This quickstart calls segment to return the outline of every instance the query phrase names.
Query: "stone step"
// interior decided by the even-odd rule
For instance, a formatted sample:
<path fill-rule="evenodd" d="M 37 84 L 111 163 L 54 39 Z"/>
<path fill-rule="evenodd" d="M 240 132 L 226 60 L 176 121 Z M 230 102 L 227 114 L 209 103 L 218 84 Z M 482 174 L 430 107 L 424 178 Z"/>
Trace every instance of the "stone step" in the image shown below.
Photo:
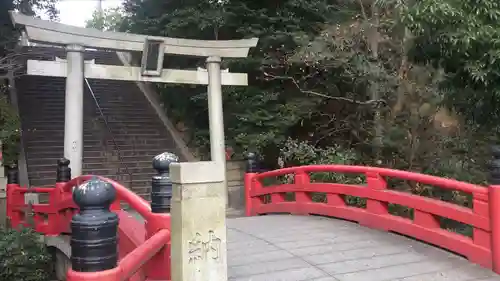
<path fill-rule="evenodd" d="M 133 188 L 134 187 L 150 188 L 151 186 L 152 177 L 156 174 L 155 173 L 145 174 L 133 174 L 131 181 L 128 174 L 113 174 L 105 175 L 89 172 L 84 171 L 83 174 L 86 175 L 97 175 L 105 177 L 113 180 L 118 182 L 123 185 L 128 187 L 131 183 Z M 55 172 L 51 178 L 46 177 L 41 179 L 35 179 L 31 180 L 33 186 L 53 186 L 55 182 L 55 176 L 56 176 Z"/>
<path fill-rule="evenodd" d="M 151 164 L 152 160 L 154 156 L 149 155 L 134 155 L 122 156 L 121 153 L 119 158 L 118 155 L 109 153 L 109 156 L 91 157 L 84 157 L 83 162 L 84 166 L 93 165 L 114 165 L 118 163 L 126 165 L 130 167 L 135 166 L 143 166 L 143 163 L 147 163 Z M 45 165 L 49 163 L 52 165 L 58 161 L 62 157 L 30 157 L 27 161 L 28 165 Z M 89 170 L 93 168 L 89 166 Z"/>
<path fill-rule="evenodd" d="M 136 134 L 118 134 L 111 136 L 109 134 L 103 135 L 84 135 L 84 145 L 101 145 L 105 143 L 112 145 L 116 142 L 117 145 L 135 144 L 153 144 L 166 143 L 169 141 L 164 134 L 158 134 L 143 134 L 142 135 Z M 26 142 L 36 142 L 41 144 L 49 144 L 54 142 L 59 142 L 64 138 L 62 134 L 56 134 L 52 135 L 46 134 L 37 134 L 33 133 L 31 134 L 27 134 L 23 136 Z"/>
<path fill-rule="evenodd" d="M 112 132 L 119 131 L 126 131 L 134 133 L 137 132 L 141 132 L 145 130 L 149 132 L 166 132 L 165 126 L 160 126 L 159 122 L 151 122 L 146 124 L 138 123 L 130 123 L 122 122 L 122 124 L 116 123 L 107 123 Z M 57 123 L 48 123 L 26 124 L 23 127 L 23 131 L 26 133 L 37 131 L 46 131 L 63 132 L 64 128 L 64 123 L 59 122 Z M 105 124 L 102 120 L 98 120 L 94 122 L 84 122 L 84 131 L 91 132 L 96 130 L 104 129 L 107 133 L 108 129 Z"/>
<path fill-rule="evenodd" d="M 122 161 L 113 161 L 93 162 L 89 162 L 86 158 L 83 162 L 83 169 L 87 170 L 92 171 L 103 169 L 111 169 L 123 167 L 124 168 L 128 168 L 128 170 L 139 168 L 140 169 L 147 169 L 147 171 L 152 171 L 152 161 L 148 159 L 149 160 L 138 159 L 132 162 L 128 161 L 120 162 Z"/>
<path fill-rule="evenodd" d="M 64 108 L 65 100 L 64 93 L 59 93 L 59 95 L 46 96 L 42 96 L 36 93 L 32 95 L 19 96 L 19 100 L 24 101 L 33 101 L 47 106 L 51 106 L 55 108 Z M 148 104 L 148 101 L 140 97 L 130 96 L 132 97 L 126 97 L 126 95 L 122 95 L 120 99 L 118 99 L 107 97 L 102 98 L 98 96 L 96 97 L 99 104 L 99 106 L 116 106 L 114 105 L 126 106 L 141 105 Z M 89 106 L 95 106 L 95 102 L 92 96 L 84 96 L 84 105 Z"/>
<path fill-rule="evenodd" d="M 132 122 L 125 122 L 122 120 L 108 119 L 107 122 L 110 126 L 117 127 L 115 126 L 128 127 L 139 127 L 137 126 L 144 127 L 142 126 L 151 127 L 156 127 L 159 125 L 163 126 L 160 120 L 154 120 L 150 119 L 146 120 L 135 120 Z M 53 125 L 57 128 L 64 128 L 64 119 L 55 119 L 48 121 L 39 121 L 41 120 L 34 121 L 30 121 L 24 124 L 23 123 L 23 127 L 30 128 L 36 128 L 37 126 L 48 125 Z M 96 120 L 89 118 L 85 118 L 83 124 L 84 122 L 84 128 L 89 128 L 88 126 L 92 124 L 99 123 L 105 123 L 101 120 Z"/>
<path fill-rule="evenodd" d="M 85 175 L 93 175 L 102 176 L 110 179 L 115 181 L 128 188 L 132 187 L 132 189 L 136 189 L 149 190 L 151 189 L 151 184 L 154 174 L 148 175 L 132 175 L 131 180 L 128 174 L 116 175 L 117 174 L 109 175 L 103 175 L 92 173 L 82 173 Z M 49 179 L 37 180 L 33 181 L 35 186 L 51 186 L 55 183 L 55 178 L 51 178 L 53 179 Z"/>
<path fill-rule="evenodd" d="M 125 144 L 118 144 L 120 151 L 174 151 L 173 146 L 157 144 L 159 145 L 154 146 L 150 144 L 132 144 L 129 143 Z M 60 142 L 49 143 L 46 145 L 43 144 L 41 145 L 36 142 L 27 144 L 27 149 L 30 154 L 37 152 L 44 151 L 56 152 L 57 151 L 63 151 L 63 140 L 59 141 Z M 84 152 L 109 151 L 113 151 L 116 149 L 112 145 L 104 147 L 93 144 L 94 145 L 89 145 L 84 143 Z"/>
<path fill-rule="evenodd" d="M 40 105 L 51 108 L 56 109 L 63 109 L 65 104 L 65 100 L 64 95 L 53 97 L 55 96 L 26 96 L 18 98 L 21 101 L 31 101 L 36 102 Z M 148 101 L 138 97 L 131 97 L 124 100 L 111 99 L 107 98 L 97 98 L 98 103 L 100 107 L 106 108 L 110 107 L 119 106 L 126 108 L 140 105 L 150 104 Z M 89 108 L 97 107 L 93 97 L 84 97 L 83 103 L 84 107 L 91 107 Z"/>
<path fill-rule="evenodd" d="M 127 124 L 131 124 L 132 126 L 136 126 L 140 124 L 150 124 L 161 125 L 160 120 L 153 117 L 142 118 L 126 117 L 117 117 L 109 118 L 108 116 L 107 121 L 108 125 L 114 124 L 123 126 L 127 126 Z M 24 127 L 32 128 L 37 126 L 34 126 L 42 123 L 47 124 L 53 123 L 54 125 L 58 124 L 60 126 L 64 124 L 64 117 L 54 118 L 53 116 L 49 116 L 39 115 L 36 123 L 28 121 L 26 116 L 21 117 L 22 122 Z M 105 123 L 100 120 L 96 120 L 90 116 L 84 119 L 84 123 L 95 124 L 96 122 L 100 122 Z M 34 116 L 29 118 L 35 118 Z"/>
<path fill-rule="evenodd" d="M 118 120 L 123 122 L 122 118 L 128 118 L 131 122 L 140 121 L 138 122 L 145 121 L 150 121 L 158 119 L 153 113 L 135 114 L 131 111 L 120 114 L 116 113 L 110 114 L 105 114 L 103 113 L 106 120 Z M 38 114 L 24 114 L 22 118 L 26 120 L 31 119 L 36 119 L 40 122 L 45 122 L 49 123 L 56 119 L 57 120 L 64 120 L 66 116 L 62 113 L 39 112 Z M 90 121 L 96 118 L 101 118 L 100 114 L 95 115 L 87 113 L 84 118 L 84 120 Z"/>
<path fill-rule="evenodd" d="M 141 157 L 141 159 L 147 159 L 145 157 L 149 157 L 150 161 L 155 156 L 165 151 L 161 149 L 148 148 L 147 149 L 125 150 L 120 149 L 119 150 L 112 149 L 107 151 L 101 149 L 93 151 L 84 151 L 83 154 L 84 159 L 90 159 L 94 158 L 99 159 L 106 159 L 110 157 L 118 158 L 118 152 L 121 157 L 125 159 L 135 157 Z M 30 153 L 30 158 L 39 158 L 55 160 L 61 158 L 61 151 L 62 147 L 52 150 L 40 152 Z"/>
<path fill-rule="evenodd" d="M 125 129 L 121 130 L 117 130 L 109 132 L 105 127 L 102 131 L 100 130 L 93 133 L 88 131 L 84 133 L 83 137 L 84 141 L 89 140 L 115 139 L 116 140 L 130 140 L 150 138 L 151 139 L 165 138 L 165 132 L 155 131 L 143 131 L 143 133 L 135 132 L 131 132 Z M 28 139 L 34 138 L 38 141 L 38 138 L 43 139 L 64 138 L 64 133 L 60 131 L 58 132 L 51 133 L 47 131 L 29 131 L 24 133 L 25 138 Z"/>
<path fill-rule="evenodd" d="M 84 170 L 88 174 L 108 175 L 119 174 L 147 174 L 154 173 L 154 169 L 153 169 L 150 161 L 146 162 L 140 162 L 140 166 L 112 165 L 107 166 L 102 165 L 99 167 L 96 163 L 96 167 L 91 166 L 84 166 Z M 57 163 L 52 164 L 34 165 L 28 165 L 28 173 L 33 173 L 33 176 L 37 176 L 39 178 L 51 176 L 55 173 L 57 167 Z"/>
<path fill-rule="evenodd" d="M 148 104 L 144 105 L 137 104 L 134 106 L 125 106 L 121 104 L 99 104 L 98 108 L 94 103 L 90 104 L 84 104 L 84 111 L 87 113 L 93 113 L 91 112 L 99 113 L 99 106 L 103 112 L 113 113 L 114 112 L 126 112 L 143 113 L 147 113 L 154 112 L 149 106 Z M 49 113 L 55 113 L 59 114 L 64 112 L 64 106 L 55 106 L 51 104 L 45 104 L 40 102 L 38 106 L 32 109 L 37 109 L 38 112 Z M 37 112 L 33 112 L 34 115 Z"/>
<path fill-rule="evenodd" d="M 108 103 L 111 104 L 140 104 L 148 102 L 143 96 L 138 95 L 135 90 L 120 89 L 115 87 L 105 92 L 95 92 L 93 97 L 89 92 L 84 91 L 83 100 L 84 104 L 91 105 L 95 105 L 94 96 L 100 105 Z M 41 88 L 27 89 L 22 89 L 22 94 L 19 96 L 19 100 L 27 101 L 31 100 L 36 101 L 41 101 L 48 105 L 59 106 L 63 106 L 65 102 L 65 92 L 64 87 L 60 88 L 52 88 L 49 87 L 45 89 Z"/>
<path fill-rule="evenodd" d="M 145 136 L 162 136 L 166 134 L 166 129 L 162 129 L 154 128 L 141 128 L 137 127 L 133 128 L 112 128 L 108 128 L 104 126 L 98 129 L 94 129 L 84 128 L 84 139 L 94 139 L 92 138 L 98 135 L 101 136 L 104 134 L 108 137 L 113 137 L 118 138 L 130 136 L 144 137 Z M 64 137 L 64 133 L 62 129 L 43 129 L 35 128 L 33 129 L 26 129 L 22 131 L 26 137 L 34 136 L 51 137 Z"/>
<path fill-rule="evenodd" d="M 137 105 L 129 107 L 121 106 L 122 105 L 110 106 L 105 107 L 100 107 L 104 115 L 123 114 L 132 114 L 138 116 L 144 115 L 149 116 L 157 116 L 153 109 L 148 106 L 150 105 Z M 64 107 L 60 107 L 46 106 L 40 105 L 36 108 L 33 108 L 33 111 L 24 114 L 29 117 L 48 114 L 58 116 L 64 116 Z M 84 114 L 90 114 L 101 115 L 99 109 L 93 105 L 89 105 L 88 107 L 84 107 Z"/>

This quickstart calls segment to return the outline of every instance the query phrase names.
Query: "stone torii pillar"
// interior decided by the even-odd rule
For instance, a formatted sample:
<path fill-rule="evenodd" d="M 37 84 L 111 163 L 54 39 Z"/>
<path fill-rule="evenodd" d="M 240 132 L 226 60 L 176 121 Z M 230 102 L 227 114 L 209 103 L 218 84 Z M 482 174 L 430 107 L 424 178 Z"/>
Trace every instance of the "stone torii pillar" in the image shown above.
<path fill-rule="evenodd" d="M 220 57 L 214 56 L 207 58 L 206 62 L 208 74 L 208 111 L 209 117 L 210 139 L 210 143 L 211 161 L 226 164 L 225 149 L 225 136 L 224 131 L 223 108 L 222 98 L 221 69 L 220 65 L 222 61 Z"/>
<path fill-rule="evenodd" d="M 65 93 L 65 105 L 64 140 L 64 157 L 70 161 L 70 167 L 72 172 L 72 176 L 75 177 L 82 175 L 83 143 L 83 109 L 84 79 L 84 54 L 85 48 L 79 45 L 70 45 L 66 47 L 67 53 L 67 73 Z"/>

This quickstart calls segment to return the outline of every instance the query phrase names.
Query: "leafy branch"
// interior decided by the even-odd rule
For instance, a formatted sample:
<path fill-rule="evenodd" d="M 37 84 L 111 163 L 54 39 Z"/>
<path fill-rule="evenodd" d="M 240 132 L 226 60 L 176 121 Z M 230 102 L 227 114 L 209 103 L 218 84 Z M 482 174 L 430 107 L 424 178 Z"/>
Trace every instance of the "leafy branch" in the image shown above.
<path fill-rule="evenodd" d="M 265 81 L 278 80 L 282 80 L 289 81 L 302 93 L 321 97 L 333 100 L 338 100 L 347 102 L 360 105 L 373 105 L 377 107 L 382 104 L 387 104 L 386 100 L 380 99 L 370 100 L 364 101 L 360 101 L 344 97 L 336 96 L 332 96 L 314 91 L 310 90 L 306 90 L 301 87 L 296 79 L 290 76 L 286 76 L 274 75 L 264 71 Z"/>

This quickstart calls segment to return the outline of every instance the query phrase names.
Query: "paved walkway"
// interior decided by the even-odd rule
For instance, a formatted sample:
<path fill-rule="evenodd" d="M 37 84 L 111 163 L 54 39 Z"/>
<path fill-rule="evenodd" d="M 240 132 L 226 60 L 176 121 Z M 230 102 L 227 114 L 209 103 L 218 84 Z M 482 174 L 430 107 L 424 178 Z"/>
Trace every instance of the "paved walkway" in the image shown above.
<path fill-rule="evenodd" d="M 397 235 L 366 228 L 353 223 L 328 218 L 281 215 L 234 218 L 228 219 L 228 248 L 229 280 L 234 281 L 388 281 L 500 281 L 500 276 L 471 263 L 460 257 L 431 246 Z"/>

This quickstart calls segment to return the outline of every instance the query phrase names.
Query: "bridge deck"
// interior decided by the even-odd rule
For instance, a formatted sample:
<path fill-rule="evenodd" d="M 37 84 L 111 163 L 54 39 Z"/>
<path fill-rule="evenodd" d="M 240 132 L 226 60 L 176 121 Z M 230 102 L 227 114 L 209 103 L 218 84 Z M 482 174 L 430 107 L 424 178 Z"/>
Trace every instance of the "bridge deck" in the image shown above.
<path fill-rule="evenodd" d="M 381 281 L 389 280 L 396 281 L 470 281 L 474 280 L 489 281 L 500 281 L 500 276 L 488 270 L 475 265 L 460 257 L 434 247 L 397 235 L 370 229 L 349 222 L 319 217 L 290 216 L 286 215 L 275 215 L 271 216 L 234 218 L 228 220 L 228 252 L 229 280 L 234 281 Z"/>

